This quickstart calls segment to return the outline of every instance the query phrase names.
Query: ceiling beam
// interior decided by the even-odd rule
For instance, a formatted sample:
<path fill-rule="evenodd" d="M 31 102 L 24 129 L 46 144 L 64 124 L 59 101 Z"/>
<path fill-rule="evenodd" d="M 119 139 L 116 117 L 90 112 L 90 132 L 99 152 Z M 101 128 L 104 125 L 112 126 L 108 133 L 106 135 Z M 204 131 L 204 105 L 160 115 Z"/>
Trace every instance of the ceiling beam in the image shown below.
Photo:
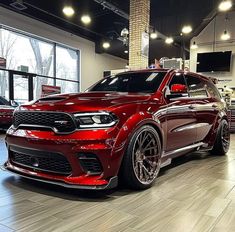
<path fill-rule="evenodd" d="M 99 4 L 105 8 L 108 9 L 114 13 L 129 21 L 129 14 L 128 14 L 122 10 L 111 3 L 105 0 L 92 0 L 95 2 Z M 161 40 L 165 40 L 167 37 L 167 36 L 157 30 L 154 31 L 158 34 L 158 38 L 163 39 Z M 177 43 L 175 43 L 173 44 L 177 47 L 181 47 L 181 45 Z M 184 49 L 188 52 L 191 51 L 187 48 Z"/>
<path fill-rule="evenodd" d="M 129 21 L 129 14 L 128 14 L 111 3 L 105 0 L 92 0 L 99 4 L 103 6 L 104 8 L 108 9 L 118 15 L 124 18 Z M 160 38 L 164 40 L 168 37 L 167 36 L 156 30 L 157 33 L 159 37 Z"/>
<path fill-rule="evenodd" d="M 129 20 L 129 15 L 127 13 L 120 9 L 116 7 L 116 6 L 109 2 L 104 0 L 94 0 L 94 1 L 102 6 L 103 6 L 104 9 L 108 9 L 118 15 L 128 20 Z"/>

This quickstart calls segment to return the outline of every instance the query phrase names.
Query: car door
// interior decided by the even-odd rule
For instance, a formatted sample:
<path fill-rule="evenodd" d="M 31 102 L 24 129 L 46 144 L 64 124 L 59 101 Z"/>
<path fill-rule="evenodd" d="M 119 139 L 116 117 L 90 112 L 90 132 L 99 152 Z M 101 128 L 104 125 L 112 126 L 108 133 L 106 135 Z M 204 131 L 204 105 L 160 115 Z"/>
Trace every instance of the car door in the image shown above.
<path fill-rule="evenodd" d="M 208 91 L 208 90 L 212 93 L 213 89 L 213 84 L 209 82 L 208 81 L 208 80 L 195 74 L 186 74 L 185 77 L 188 86 L 189 94 L 192 99 L 194 99 L 194 106 L 193 106 L 196 113 L 196 124 L 197 131 L 196 142 L 203 141 L 205 137 L 206 137 L 213 125 L 215 121 L 219 111 L 219 104 L 220 104 L 216 98 L 217 97 L 212 97 Z"/>
<path fill-rule="evenodd" d="M 186 86 L 186 82 L 183 73 L 175 73 L 170 79 L 167 88 L 171 91 L 170 98 L 166 96 L 167 108 L 167 131 L 166 152 L 168 152 L 188 146 L 194 143 L 196 138 L 196 131 L 195 126 L 196 122 L 195 111 L 193 107 L 194 102 L 192 98 L 190 98 L 188 94 L 186 88 L 186 93 L 180 94 L 174 96 L 175 93 L 172 92 L 172 88 L 176 86 Z"/>

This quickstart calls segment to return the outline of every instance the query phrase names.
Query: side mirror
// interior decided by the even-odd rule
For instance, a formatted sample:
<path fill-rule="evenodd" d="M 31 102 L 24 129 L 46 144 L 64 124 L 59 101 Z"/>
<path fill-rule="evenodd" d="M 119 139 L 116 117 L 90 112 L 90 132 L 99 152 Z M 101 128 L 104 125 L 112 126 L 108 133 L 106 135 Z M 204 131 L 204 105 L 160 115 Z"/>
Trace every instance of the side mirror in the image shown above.
<path fill-rule="evenodd" d="M 12 100 L 11 99 L 10 104 L 12 107 L 18 107 L 19 105 L 16 101 Z"/>
<path fill-rule="evenodd" d="M 186 97 L 188 97 L 187 86 L 185 85 L 179 84 L 175 84 L 171 86 L 171 90 L 167 85 L 167 87 L 165 91 L 165 97 L 169 100 L 177 98 Z"/>
<path fill-rule="evenodd" d="M 187 86 L 182 84 L 173 84 L 171 87 L 171 91 L 170 89 L 171 94 L 180 94 L 187 93 Z"/>

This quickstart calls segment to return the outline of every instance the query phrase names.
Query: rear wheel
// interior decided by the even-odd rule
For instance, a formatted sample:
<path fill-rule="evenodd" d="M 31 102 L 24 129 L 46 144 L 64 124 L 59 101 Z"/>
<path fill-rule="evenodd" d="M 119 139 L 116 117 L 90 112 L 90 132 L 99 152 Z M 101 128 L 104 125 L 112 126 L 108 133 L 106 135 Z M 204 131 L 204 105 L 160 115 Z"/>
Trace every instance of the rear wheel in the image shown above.
<path fill-rule="evenodd" d="M 211 154 L 215 155 L 219 155 L 223 156 L 224 155 L 228 152 L 230 144 L 230 138 L 229 125 L 227 121 L 226 120 L 222 120 L 220 124 L 216 139 L 213 149 L 211 150 Z"/>
<path fill-rule="evenodd" d="M 146 189 L 150 187 L 156 178 L 160 169 L 161 147 L 161 143 L 160 138 L 156 130 L 151 126 L 143 126 L 135 132 L 131 139 L 126 152 L 124 156 L 121 171 L 121 176 L 124 183 L 129 187 L 133 189 Z"/>

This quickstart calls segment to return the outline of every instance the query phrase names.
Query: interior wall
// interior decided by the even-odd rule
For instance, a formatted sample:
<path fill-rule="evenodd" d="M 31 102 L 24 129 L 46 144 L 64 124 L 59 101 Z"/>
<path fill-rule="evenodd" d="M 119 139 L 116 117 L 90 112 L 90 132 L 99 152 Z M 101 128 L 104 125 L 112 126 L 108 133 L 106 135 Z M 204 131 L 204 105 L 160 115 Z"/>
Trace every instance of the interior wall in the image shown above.
<path fill-rule="evenodd" d="M 222 51 L 232 51 L 233 54 L 232 61 L 231 71 L 229 72 L 203 73 L 209 76 L 212 76 L 224 81 L 219 83 L 218 87 L 222 87 L 225 85 L 232 86 L 230 87 L 235 87 L 235 12 L 228 13 L 228 19 L 227 24 L 225 20 L 226 14 L 220 14 L 196 37 L 191 40 L 191 45 L 194 41 L 198 44 L 198 49 L 190 50 L 190 70 L 196 73 L 197 59 L 197 55 L 198 53 Z M 231 39 L 227 41 L 221 41 L 221 35 L 224 31 L 226 28 L 230 35 Z"/>
<path fill-rule="evenodd" d="M 81 54 L 81 73 L 80 77 L 81 87 L 80 87 L 82 92 L 91 85 L 99 80 L 103 77 L 103 70 L 124 69 L 127 63 L 127 61 L 123 59 L 113 56 L 106 54 L 95 54 L 95 43 L 59 29 L 41 22 L 11 11 L 4 8 L 0 7 L 0 24 L 2 24 L 19 30 L 33 34 L 37 36 L 69 46 L 76 49 L 80 50 Z"/>

